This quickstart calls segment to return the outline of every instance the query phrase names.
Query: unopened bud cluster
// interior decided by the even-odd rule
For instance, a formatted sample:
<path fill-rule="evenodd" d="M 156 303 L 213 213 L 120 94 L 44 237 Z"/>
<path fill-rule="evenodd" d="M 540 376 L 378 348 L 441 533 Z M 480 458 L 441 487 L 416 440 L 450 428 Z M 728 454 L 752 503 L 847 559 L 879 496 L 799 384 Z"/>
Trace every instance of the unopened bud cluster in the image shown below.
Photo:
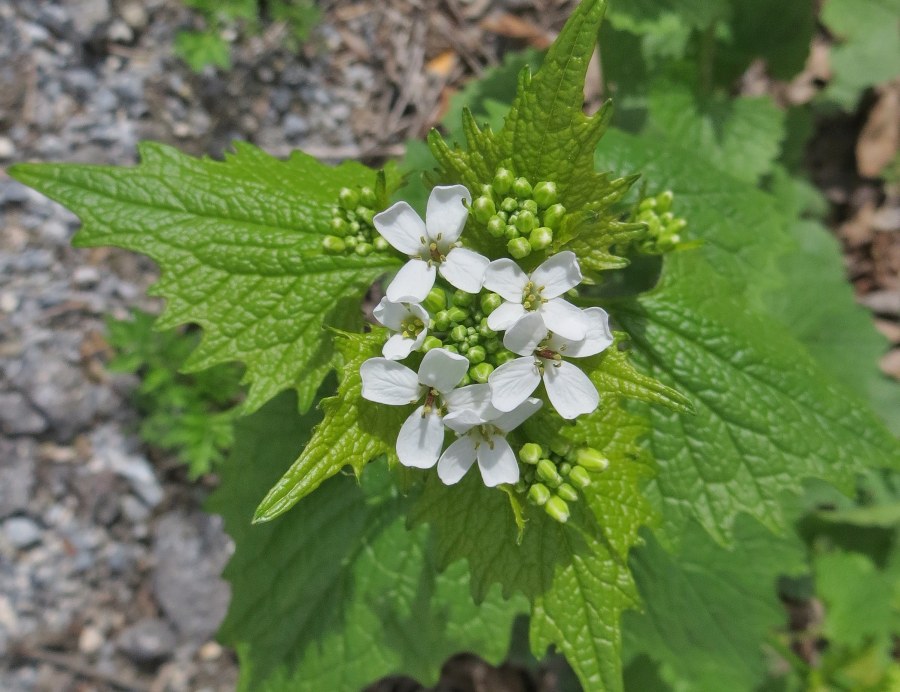
<path fill-rule="evenodd" d="M 371 187 L 363 186 L 356 190 L 349 188 L 342 188 L 339 193 L 338 202 L 332 208 L 332 218 L 329 224 L 330 234 L 325 236 L 322 241 L 323 248 L 328 252 L 336 254 L 356 254 L 364 257 L 376 250 L 385 252 L 389 247 L 387 241 L 374 229 L 373 220 L 377 210 L 378 203 L 376 193 Z"/>
<path fill-rule="evenodd" d="M 426 352 L 436 348 L 441 348 L 464 356 L 470 361 L 470 369 L 459 386 L 475 383 L 485 383 L 496 367 L 518 357 L 503 346 L 501 337 L 488 326 L 487 316 L 504 302 L 499 295 L 489 292 L 483 292 L 477 295 L 458 290 L 452 293 L 435 286 L 422 304 L 433 318 L 429 327 L 429 335 L 423 343 L 422 350 Z"/>
<path fill-rule="evenodd" d="M 568 445 L 551 449 L 532 442 L 524 445 L 519 451 L 518 457 L 524 466 L 519 482 L 516 487 L 519 492 L 526 494 L 530 502 L 543 507 L 549 516 L 563 524 L 570 517 L 569 504 L 578 500 L 580 491 L 592 484 L 591 474 L 602 472 L 608 467 L 610 461 L 594 448 L 580 448 L 573 450 Z"/>
<path fill-rule="evenodd" d="M 550 246 L 566 212 L 565 207 L 558 203 L 558 192 L 556 184 L 550 181 L 540 181 L 533 185 L 525 177 L 516 177 L 513 172 L 505 168 L 498 168 L 491 184 L 482 186 L 481 195 L 473 200 L 471 207 L 472 214 L 479 223 L 485 225 L 490 235 L 498 239 L 507 239 L 507 251 L 513 258 L 522 259 L 534 251 L 544 250 Z"/>
<path fill-rule="evenodd" d="M 687 224 L 686 220 L 675 216 L 671 210 L 674 194 L 667 190 L 655 196 L 645 198 L 640 202 L 634 220 L 646 224 L 649 232 L 647 238 L 637 246 L 639 250 L 647 254 L 662 254 L 673 250 L 681 241 L 680 233 L 684 230 Z"/>

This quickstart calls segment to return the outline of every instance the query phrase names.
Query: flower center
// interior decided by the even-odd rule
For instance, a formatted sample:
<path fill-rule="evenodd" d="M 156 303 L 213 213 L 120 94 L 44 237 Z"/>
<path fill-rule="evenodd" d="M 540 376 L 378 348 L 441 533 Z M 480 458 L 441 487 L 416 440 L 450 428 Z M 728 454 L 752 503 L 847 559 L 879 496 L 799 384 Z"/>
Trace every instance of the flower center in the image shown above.
<path fill-rule="evenodd" d="M 531 281 L 529 281 L 524 288 L 523 293 L 522 305 L 526 310 L 531 311 L 537 310 L 546 300 L 541 295 L 541 291 L 545 288 L 542 286 L 537 286 Z"/>
<path fill-rule="evenodd" d="M 422 319 L 414 315 L 410 315 L 400 323 L 400 332 L 403 337 L 413 339 L 417 338 L 421 332 L 425 329 L 425 325 Z"/>
<path fill-rule="evenodd" d="M 492 424 L 488 423 L 484 423 L 472 429 L 470 433 L 474 438 L 476 450 L 482 443 L 486 443 L 490 449 L 494 449 L 494 436 L 504 434 Z"/>

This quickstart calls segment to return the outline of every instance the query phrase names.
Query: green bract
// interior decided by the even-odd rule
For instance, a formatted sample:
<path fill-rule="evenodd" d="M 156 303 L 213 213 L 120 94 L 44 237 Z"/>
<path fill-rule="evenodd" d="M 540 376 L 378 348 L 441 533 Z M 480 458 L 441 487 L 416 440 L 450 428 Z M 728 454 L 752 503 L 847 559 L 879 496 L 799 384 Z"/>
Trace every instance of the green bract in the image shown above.
<path fill-rule="evenodd" d="M 767 672 L 761 645 L 780 619 L 775 579 L 811 570 L 793 524 L 816 502 L 797 498 L 816 478 L 850 491 L 861 472 L 900 465 L 899 445 L 863 403 L 867 397 L 899 411 L 898 396 L 869 367 L 882 346 L 838 274 L 838 254 L 818 223 L 804 217 L 817 201 L 781 164 L 786 118 L 767 99 L 730 99 L 715 89 L 760 55 L 783 76 L 801 65 L 806 51 L 788 36 L 812 31 L 811 9 L 797 5 L 767 34 L 772 14 L 735 0 L 696 4 L 621 2 L 606 33 L 604 73 L 619 83 L 632 133 L 610 127 L 611 105 L 589 116 L 583 112 L 584 79 L 605 10 L 604 0 L 584 0 L 534 73 L 525 65 L 513 88 L 498 77 L 490 97 L 473 87 L 462 94 L 473 106 L 447 129 L 463 142 L 447 142 L 434 130 L 412 156 L 440 192 L 455 184 L 456 207 L 436 203 L 438 221 L 459 220 L 459 245 L 429 228 L 416 178 L 404 192 L 395 176 L 351 163 L 329 168 L 300 153 L 280 162 L 243 143 L 224 161 L 199 160 L 147 143 L 136 168 L 25 164 L 11 174 L 71 208 L 83 218 L 78 245 L 116 245 L 152 256 L 163 272 L 155 292 L 168 300 L 159 326 L 196 322 L 205 334 L 188 365 L 195 370 L 230 361 L 244 362 L 249 390 L 233 453 L 211 506 L 223 515 L 237 548 L 227 573 L 233 587 L 233 603 L 221 635 L 242 657 L 242 689 L 352 690 L 388 673 L 412 673 L 431 685 L 444 657 L 466 647 L 496 662 L 504 654 L 513 617 L 528 612 L 530 647 L 540 657 L 551 647 L 563 653 L 588 692 L 623 690 L 622 651 L 637 689 L 758 690 Z M 480 418 L 472 440 L 508 439 L 520 476 L 488 489 L 473 471 L 449 487 L 434 473 L 398 465 L 398 430 L 433 415 L 449 416 L 453 387 L 488 385 L 513 360 L 533 358 L 546 370 L 569 362 L 542 334 L 517 351 L 491 316 L 518 309 L 533 319 L 545 303 L 544 286 L 461 288 L 433 267 L 451 271 L 450 254 L 481 254 L 523 277 L 567 250 L 565 300 L 614 319 L 603 348 L 576 365 L 599 394 L 599 407 L 566 420 L 547 404 L 505 431 Z M 897 618 L 885 598 L 865 626 L 853 621 L 863 590 L 842 588 L 835 574 L 884 591 L 896 572 L 897 558 L 832 550 L 813 555 L 821 596 L 833 606 L 824 626 L 840 655 L 854 661 L 878 654 L 880 680 L 898 672 L 884 659 Z M 402 266 L 433 283 L 406 281 L 422 305 L 394 304 L 396 327 L 363 329 L 361 303 L 371 285 Z M 897 530 L 897 496 L 884 491 L 887 501 L 815 514 L 814 536 L 835 525 L 858 523 L 882 542 Z M 360 367 L 373 361 L 384 372 L 401 372 L 407 387 L 370 393 Z M 696 51 L 706 61 L 699 85 L 687 84 L 675 67 L 652 79 L 641 73 L 689 63 Z M 404 351 L 409 367 L 382 355 L 389 337 Z M 831 266 L 834 278 L 812 279 L 806 267 Z M 438 361 L 459 381 L 438 385 Z M 406 192 L 422 204 L 387 206 Z M 833 14 L 853 3 L 834 0 Z"/>

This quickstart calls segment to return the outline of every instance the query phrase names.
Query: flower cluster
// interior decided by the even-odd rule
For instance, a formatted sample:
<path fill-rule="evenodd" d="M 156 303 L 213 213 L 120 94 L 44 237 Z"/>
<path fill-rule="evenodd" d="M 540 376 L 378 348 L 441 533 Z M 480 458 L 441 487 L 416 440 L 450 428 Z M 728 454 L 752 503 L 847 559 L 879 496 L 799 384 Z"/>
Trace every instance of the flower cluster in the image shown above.
<path fill-rule="evenodd" d="M 330 253 L 339 254 L 348 254 L 353 253 L 363 256 L 369 255 L 375 250 L 384 251 L 389 248 L 387 241 L 375 232 L 373 221 L 378 204 L 376 192 L 370 187 L 364 186 L 357 190 L 342 188 L 339 193 L 339 203 L 332 207 L 332 218 L 329 225 L 332 234 L 325 236 L 322 241 L 323 248 Z"/>
<path fill-rule="evenodd" d="M 647 197 L 641 200 L 634 215 L 634 220 L 646 224 L 648 229 L 648 237 L 638 245 L 638 250 L 646 254 L 663 254 L 676 248 L 682 241 L 680 233 L 686 228 L 687 224 L 686 220 L 675 216 L 671 210 L 674 197 L 673 193 L 667 190 L 655 196 Z"/>
<path fill-rule="evenodd" d="M 468 189 L 460 185 L 435 187 L 428 200 L 425 221 L 403 201 L 372 217 L 374 227 L 387 244 L 408 257 L 373 314 L 392 333 L 383 346 L 382 357 L 368 359 L 360 368 L 363 398 L 388 405 L 419 404 L 400 429 L 396 447 L 398 458 L 406 466 L 436 469 L 444 484 L 457 483 L 476 462 L 486 486 L 519 483 L 521 476 L 519 464 L 506 436 L 542 407 L 542 400 L 532 395 L 542 381 L 550 403 L 563 418 L 570 419 L 595 410 L 600 399 L 597 390 L 582 370 L 570 360 L 597 354 L 613 343 L 606 312 L 597 307 L 581 310 L 563 297 L 581 283 L 582 277 L 576 256 L 570 251 L 552 255 L 527 274 L 512 258 L 489 259 L 458 243 L 470 214 L 476 214 Z M 455 441 L 443 448 L 446 428 L 456 434 Z M 398 362 L 408 359 L 415 369 Z"/>

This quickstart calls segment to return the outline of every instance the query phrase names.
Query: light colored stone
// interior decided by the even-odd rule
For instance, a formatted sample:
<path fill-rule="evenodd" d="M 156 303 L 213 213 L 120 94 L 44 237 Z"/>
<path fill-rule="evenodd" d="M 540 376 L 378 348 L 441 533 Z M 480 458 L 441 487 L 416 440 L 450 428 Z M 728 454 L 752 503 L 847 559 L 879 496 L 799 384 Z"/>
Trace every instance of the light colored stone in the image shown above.
<path fill-rule="evenodd" d="M 7 541 L 15 548 L 22 550 L 32 547 L 40 543 L 42 531 L 35 521 L 27 517 L 11 517 L 3 522 L 3 534 Z"/>
<path fill-rule="evenodd" d="M 4 136 L 0 136 L 0 160 L 9 160 L 15 155 L 16 149 L 13 141 L 9 138 Z"/>
<path fill-rule="evenodd" d="M 78 645 L 79 652 L 89 655 L 97 653 L 103 647 L 105 640 L 100 630 L 93 626 L 89 625 L 83 628 L 79 636 Z"/>

